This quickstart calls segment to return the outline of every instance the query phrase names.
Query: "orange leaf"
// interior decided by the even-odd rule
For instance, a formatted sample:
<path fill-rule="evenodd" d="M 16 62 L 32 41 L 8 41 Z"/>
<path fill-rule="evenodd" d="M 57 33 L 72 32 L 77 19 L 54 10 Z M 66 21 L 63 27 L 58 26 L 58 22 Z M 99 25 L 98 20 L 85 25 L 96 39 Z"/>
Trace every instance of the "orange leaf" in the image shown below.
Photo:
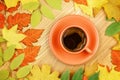
<path fill-rule="evenodd" d="M 120 50 L 112 50 L 112 56 L 111 54 L 112 60 L 112 64 L 115 65 L 116 65 L 115 70 L 120 71 Z"/>
<path fill-rule="evenodd" d="M 25 57 L 23 63 L 22 62 L 21 66 L 24 66 L 31 62 L 35 61 L 35 57 L 37 56 L 40 49 L 40 46 L 35 46 L 31 47 L 28 47 L 24 49 L 21 49 L 17 50 L 17 52 L 16 56 L 23 53 L 25 54 Z"/>
<path fill-rule="evenodd" d="M 5 10 L 6 10 L 6 6 L 2 3 L 0 3 L 0 11 Z"/>
<path fill-rule="evenodd" d="M 28 29 L 28 30 L 23 33 L 27 36 L 27 37 L 22 40 L 23 43 L 28 46 L 32 46 L 32 43 L 37 42 L 37 39 L 40 38 L 40 37 L 44 30 L 42 29 Z"/>
<path fill-rule="evenodd" d="M 7 9 L 7 11 L 11 13 L 17 10 L 18 9 L 20 5 L 20 1 L 19 1 L 16 6 L 17 7 L 12 7 Z"/>
<path fill-rule="evenodd" d="M 0 28 L 3 28 L 5 23 L 5 19 L 4 15 L 0 13 Z"/>
<path fill-rule="evenodd" d="M 71 0 L 64 0 L 65 2 L 69 2 Z"/>
<path fill-rule="evenodd" d="M 75 2 L 79 4 L 82 4 L 87 5 L 87 0 L 72 0 Z"/>
<path fill-rule="evenodd" d="M 88 80 L 88 77 L 84 75 L 83 78 L 83 80 Z"/>
<path fill-rule="evenodd" d="M 8 24 L 8 28 L 10 28 L 15 25 L 18 24 L 18 29 L 21 30 L 24 28 L 22 27 L 27 27 L 29 25 L 31 17 L 31 14 L 23 13 L 16 13 L 14 16 L 10 15 L 8 16 L 7 20 Z"/>

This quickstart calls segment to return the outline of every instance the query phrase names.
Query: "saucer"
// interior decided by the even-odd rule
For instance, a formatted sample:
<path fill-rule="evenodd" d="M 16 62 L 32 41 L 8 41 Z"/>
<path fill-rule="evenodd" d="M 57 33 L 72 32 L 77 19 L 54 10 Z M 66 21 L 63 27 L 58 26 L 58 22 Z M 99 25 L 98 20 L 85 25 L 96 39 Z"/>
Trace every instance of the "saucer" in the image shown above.
<path fill-rule="evenodd" d="M 49 38 L 49 42 L 50 48 L 55 56 L 56 56 L 56 58 L 63 62 L 63 63 L 73 65 L 82 64 L 86 62 L 92 58 L 95 54 L 98 48 L 99 44 L 99 36 L 96 28 L 94 24 L 88 19 L 82 16 L 78 15 L 70 15 L 66 16 L 57 21 L 53 26 L 50 32 Z M 93 53 L 89 53 L 86 51 L 81 52 L 77 54 L 72 54 L 68 51 L 64 50 L 62 45 L 61 44 L 60 45 L 61 41 L 60 37 L 62 33 L 66 27 L 74 26 L 75 25 L 79 26 L 83 28 L 87 31 L 89 38 L 89 42 L 88 46 L 92 52 Z"/>

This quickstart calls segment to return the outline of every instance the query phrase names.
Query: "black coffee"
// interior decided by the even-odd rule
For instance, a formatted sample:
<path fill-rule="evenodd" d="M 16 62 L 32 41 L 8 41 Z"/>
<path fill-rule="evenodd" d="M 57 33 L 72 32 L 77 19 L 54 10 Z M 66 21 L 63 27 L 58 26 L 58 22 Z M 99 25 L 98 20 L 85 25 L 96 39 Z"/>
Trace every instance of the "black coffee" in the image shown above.
<path fill-rule="evenodd" d="M 83 49 L 83 48 L 86 44 L 86 39 L 87 41 L 86 36 L 83 30 L 79 28 L 73 27 L 68 29 L 63 33 L 62 40 L 62 42 L 64 46 L 67 50 L 71 51 L 75 52 L 73 51 L 78 51 L 82 49 Z"/>

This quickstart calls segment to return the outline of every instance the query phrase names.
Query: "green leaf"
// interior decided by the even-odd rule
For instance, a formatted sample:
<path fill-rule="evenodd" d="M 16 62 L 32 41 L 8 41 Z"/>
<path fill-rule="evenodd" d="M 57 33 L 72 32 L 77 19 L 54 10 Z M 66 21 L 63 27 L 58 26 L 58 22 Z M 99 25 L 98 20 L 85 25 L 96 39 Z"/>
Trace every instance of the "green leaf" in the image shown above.
<path fill-rule="evenodd" d="M 72 78 L 72 80 L 82 80 L 84 71 L 81 67 L 77 72 L 76 71 Z"/>
<path fill-rule="evenodd" d="M 3 54 L 1 46 L 0 49 L 0 57 L 3 57 Z"/>
<path fill-rule="evenodd" d="M 8 47 L 4 52 L 3 57 L 4 61 L 8 61 L 9 60 L 13 57 L 15 50 L 15 45 L 12 45 Z"/>
<path fill-rule="evenodd" d="M 0 80 L 4 80 L 8 78 L 9 74 L 9 71 L 7 70 L 1 70 L 0 73 Z"/>
<path fill-rule="evenodd" d="M 32 27 L 36 27 L 40 22 L 42 17 L 40 12 L 41 11 L 37 10 L 33 12 L 31 18 L 31 23 Z"/>
<path fill-rule="evenodd" d="M 90 76 L 88 80 L 99 80 L 99 72 L 96 73 L 91 76 Z"/>
<path fill-rule="evenodd" d="M 3 64 L 3 60 L 1 56 L 0 58 L 0 66 L 4 65 Z"/>
<path fill-rule="evenodd" d="M 39 2 L 38 1 L 36 2 L 31 2 L 27 3 L 22 6 L 23 9 L 28 10 L 31 12 L 33 12 L 33 10 L 36 10 L 39 6 Z"/>
<path fill-rule="evenodd" d="M 22 78 L 28 75 L 30 72 L 32 68 L 32 66 L 30 65 L 26 65 L 28 66 L 25 66 L 21 68 L 17 71 L 17 78 Z"/>
<path fill-rule="evenodd" d="M 120 22 L 115 22 L 110 25 L 108 27 L 105 32 L 105 35 L 110 36 L 112 36 L 117 33 L 120 32 Z"/>
<path fill-rule="evenodd" d="M 62 9 L 62 0 L 51 0 L 53 1 L 49 0 L 45 0 L 49 6 L 50 5 L 52 8 L 60 10 Z"/>
<path fill-rule="evenodd" d="M 16 69 L 20 66 L 24 59 L 24 54 L 22 54 L 13 59 L 10 65 L 10 69 L 12 70 Z"/>
<path fill-rule="evenodd" d="M 61 80 L 70 80 L 70 71 L 68 69 L 67 71 L 63 72 L 61 76 Z"/>
<path fill-rule="evenodd" d="M 0 35 L 0 42 L 5 42 L 6 40 L 2 37 Z"/>
<path fill-rule="evenodd" d="M 41 7 L 41 13 L 46 17 L 50 19 L 54 19 L 55 17 L 51 10 L 47 7 L 43 5 Z"/>
<path fill-rule="evenodd" d="M 10 77 L 6 80 L 15 80 L 15 78 Z"/>

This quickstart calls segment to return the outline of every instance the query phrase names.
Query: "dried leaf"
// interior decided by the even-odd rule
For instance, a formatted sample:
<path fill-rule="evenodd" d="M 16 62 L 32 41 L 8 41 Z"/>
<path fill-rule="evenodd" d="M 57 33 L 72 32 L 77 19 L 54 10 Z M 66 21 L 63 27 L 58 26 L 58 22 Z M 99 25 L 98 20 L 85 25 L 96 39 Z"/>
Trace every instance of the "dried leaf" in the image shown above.
<path fill-rule="evenodd" d="M 18 29 L 21 30 L 24 28 L 22 27 L 27 27 L 29 25 L 31 18 L 31 14 L 23 13 L 16 13 L 14 16 L 10 15 L 9 15 L 7 19 L 8 27 L 9 29 L 17 24 L 18 24 Z"/>
<path fill-rule="evenodd" d="M 5 19 L 4 15 L 0 13 L 0 28 L 3 28 L 5 23 Z"/>
<path fill-rule="evenodd" d="M 32 12 L 38 8 L 40 3 L 37 1 L 35 2 L 30 2 L 23 5 L 22 8 L 31 12 Z"/>
<path fill-rule="evenodd" d="M 63 72 L 61 76 L 61 80 L 70 80 L 70 71 L 68 69 L 67 71 Z"/>
<path fill-rule="evenodd" d="M 111 56 L 112 60 L 112 64 L 116 66 L 115 69 L 115 70 L 120 71 L 120 50 L 112 50 L 112 55 Z"/>
<path fill-rule="evenodd" d="M 42 5 L 40 11 L 41 9 L 41 13 L 46 17 L 50 19 L 54 19 L 55 17 L 52 11 L 46 6 Z M 57 1 L 58 0 L 56 0 L 56 1 Z"/>
<path fill-rule="evenodd" d="M 7 42 L 7 46 L 15 45 L 17 49 L 23 48 L 22 47 L 20 43 L 20 41 L 22 41 L 25 37 L 25 35 L 18 33 L 17 32 L 17 25 L 16 25 L 14 26 L 10 29 L 7 29 L 5 26 L 4 29 L 2 31 L 3 37 Z M 12 36 L 11 37 L 11 35 L 12 35 Z"/>
<path fill-rule="evenodd" d="M 119 31 L 120 33 L 120 22 L 115 22 L 110 25 L 108 27 L 105 32 L 106 35 L 111 36 L 112 36 L 118 33 Z"/>
<path fill-rule="evenodd" d="M 83 79 L 83 75 L 84 71 L 81 67 L 78 71 L 76 71 L 72 78 L 72 80 L 82 80 Z"/>
<path fill-rule="evenodd" d="M 60 10 L 62 9 L 62 0 L 51 0 L 53 1 L 49 0 L 45 0 L 49 6 L 50 5 L 52 8 Z"/>
<path fill-rule="evenodd" d="M 115 71 L 113 68 L 112 68 L 110 72 L 109 73 L 106 67 L 98 66 L 98 71 L 100 72 L 99 75 L 99 80 L 118 80 L 120 77 L 120 72 Z"/>
<path fill-rule="evenodd" d="M 26 76 L 31 72 L 29 71 L 33 68 L 32 67 L 31 65 L 26 65 L 28 66 L 25 66 L 19 69 L 16 74 L 17 78 L 22 78 Z"/>
<path fill-rule="evenodd" d="M 34 46 L 31 44 L 37 42 L 37 38 L 38 40 L 43 32 L 43 29 L 29 29 L 23 33 L 27 36 L 21 41 L 26 45 L 29 46 Z"/>
<path fill-rule="evenodd" d="M 12 13 L 17 10 L 18 10 L 18 9 L 20 6 L 20 0 L 15 7 L 11 7 L 6 10 L 11 13 Z"/>
<path fill-rule="evenodd" d="M 99 80 L 99 72 L 95 73 L 94 74 L 90 76 L 88 80 Z"/>
<path fill-rule="evenodd" d="M 110 3 L 108 3 L 103 6 L 104 8 L 104 10 L 108 18 L 109 19 L 113 18 L 117 21 L 120 21 L 120 8 L 117 6 L 109 2 Z"/>
<path fill-rule="evenodd" d="M 96 62 L 91 65 L 87 65 L 85 66 L 85 70 L 84 74 L 87 76 L 90 76 L 94 74 L 98 68 L 98 63 Z"/>
<path fill-rule="evenodd" d="M 38 65 L 34 65 L 31 71 L 31 74 L 33 75 L 29 76 L 29 80 L 61 80 L 58 78 L 59 74 L 57 71 L 55 71 L 51 73 L 50 74 L 51 70 L 51 67 L 47 65 L 42 65 L 42 67 L 40 69 Z"/>
<path fill-rule="evenodd" d="M 10 45 L 12 46 L 7 47 L 7 49 L 5 50 L 3 55 L 4 61 L 8 61 L 9 60 L 13 57 L 15 50 L 15 45 Z"/>
<path fill-rule="evenodd" d="M 0 1 L 0 11 L 5 10 L 6 10 L 6 6 L 2 3 Z"/>
<path fill-rule="evenodd" d="M 18 55 L 24 53 L 25 55 L 25 57 L 23 61 L 22 66 L 26 65 L 31 62 L 35 61 L 35 57 L 37 56 L 40 49 L 40 46 L 35 46 L 31 47 L 28 47 L 24 49 L 19 50 L 17 51 L 18 53 L 17 52 Z"/>
<path fill-rule="evenodd" d="M 87 4 L 87 0 L 72 0 L 78 4 L 88 5 Z"/>
<path fill-rule="evenodd" d="M 20 54 L 20 55 L 13 59 L 11 63 L 10 64 L 10 69 L 13 70 L 17 69 L 21 64 L 23 62 L 25 54 L 24 56 L 24 54 Z"/>
<path fill-rule="evenodd" d="M 41 11 L 37 10 L 33 12 L 31 18 L 31 23 L 32 27 L 36 27 L 40 22 L 42 17 L 40 12 Z"/>
<path fill-rule="evenodd" d="M 9 0 L 4 0 L 7 7 L 7 8 L 14 7 L 18 4 L 16 3 L 20 0 L 11 0 L 13 1 Z"/>
<path fill-rule="evenodd" d="M 0 80 L 6 80 L 7 79 L 9 75 L 9 71 L 7 70 L 0 70 Z"/>

